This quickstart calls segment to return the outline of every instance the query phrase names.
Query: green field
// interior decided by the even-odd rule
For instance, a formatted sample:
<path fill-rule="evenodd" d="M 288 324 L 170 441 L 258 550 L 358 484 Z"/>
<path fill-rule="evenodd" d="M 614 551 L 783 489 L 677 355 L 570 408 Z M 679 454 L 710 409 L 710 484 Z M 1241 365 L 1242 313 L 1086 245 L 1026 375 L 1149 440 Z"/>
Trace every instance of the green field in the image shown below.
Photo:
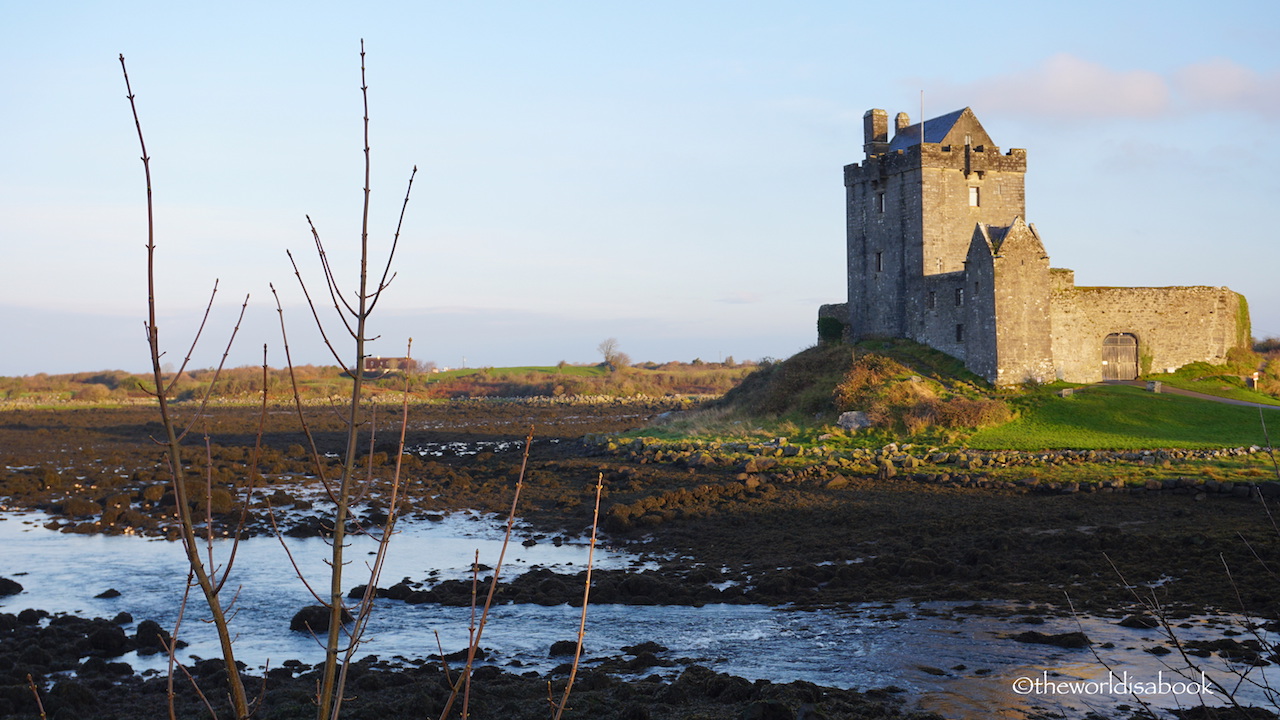
<path fill-rule="evenodd" d="M 1266 445 L 1258 408 L 1231 405 L 1167 394 L 1157 394 L 1127 386 L 1089 386 L 1066 398 L 1045 393 L 1024 405 L 1018 418 L 1004 425 L 978 431 L 964 444 L 976 449 L 1038 450 L 1043 449 L 1108 449 L 1205 448 Z M 1268 409 L 1263 411 L 1266 422 L 1280 431 L 1280 413 Z"/>

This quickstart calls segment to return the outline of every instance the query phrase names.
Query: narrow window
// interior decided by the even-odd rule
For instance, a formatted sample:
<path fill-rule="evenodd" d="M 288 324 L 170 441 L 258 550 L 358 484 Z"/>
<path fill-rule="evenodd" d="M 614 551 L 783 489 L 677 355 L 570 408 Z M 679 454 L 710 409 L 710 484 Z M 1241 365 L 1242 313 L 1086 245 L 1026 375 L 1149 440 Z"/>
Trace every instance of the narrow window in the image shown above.
<path fill-rule="evenodd" d="M 926 302 L 927 308 L 932 309 L 936 308 L 936 291 L 929 291 L 927 296 L 927 300 Z"/>
<path fill-rule="evenodd" d="M 877 192 L 875 200 L 877 212 L 881 213 L 885 213 L 885 196 L 884 192 Z"/>
<path fill-rule="evenodd" d="M 955 305 L 958 307 L 963 306 L 964 302 L 964 288 L 963 287 L 955 289 Z"/>
<path fill-rule="evenodd" d="M 969 187 L 969 205 L 972 207 L 980 207 L 980 189 L 977 187 Z"/>
<path fill-rule="evenodd" d="M 956 342 L 964 342 L 964 324 L 957 324 L 955 327 L 955 338 Z"/>
<path fill-rule="evenodd" d="M 974 284 L 974 291 L 975 297 L 977 296 L 980 291 L 980 285 L 979 281 L 975 281 Z"/>
<path fill-rule="evenodd" d="M 877 272 L 883 272 L 883 251 L 877 251 L 875 255 L 875 264 Z"/>

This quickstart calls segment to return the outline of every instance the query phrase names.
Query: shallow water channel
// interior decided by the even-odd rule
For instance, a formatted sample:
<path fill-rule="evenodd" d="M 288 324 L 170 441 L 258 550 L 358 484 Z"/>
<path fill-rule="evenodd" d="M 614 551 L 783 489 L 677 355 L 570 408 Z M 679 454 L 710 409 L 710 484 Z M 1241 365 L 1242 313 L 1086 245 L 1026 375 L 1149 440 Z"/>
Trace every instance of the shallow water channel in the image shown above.
<path fill-rule="evenodd" d="M 1042 624 L 957 612 L 957 603 L 901 603 L 809 611 L 751 605 L 673 606 L 592 606 L 588 620 L 587 659 L 621 655 L 621 647 L 652 640 L 668 648 L 663 657 L 693 662 L 748 679 L 805 680 L 822 685 L 862 689 L 898 686 L 915 705 L 955 718 L 1019 717 L 1049 710 L 1078 718 L 1093 709 L 1109 714 L 1119 705 L 1138 705 L 1119 683 L 1126 677 L 1132 683 L 1184 682 L 1147 650 L 1164 642 L 1159 630 L 1124 629 L 1108 618 L 1046 618 Z M 0 599 L 0 613 L 29 608 L 108 619 L 125 610 L 137 620 L 154 619 L 170 629 L 178 611 L 186 569 L 181 546 L 164 540 L 57 533 L 42 527 L 43 516 L 0 514 L 0 575 L 20 581 L 25 592 Z M 288 659 L 319 663 L 323 653 L 309 634 L 288 631 L 289 620 L 300 607 L 316 603 L 295 574 L 277 539 L 262 537 L 242 543 L 229 587 L 241 585 L 233 622 L 239 658 L 253 668 L 276 667 Z M 385 587 L 405 577 L 414 579 L 466 577 L 477 549 L 482 564 L 496 564 L 502 533 L 493 521 L 460 513 L 438 522 L 416 522 L 395 538 L 380 585 Z M 489 661 L 516 671 L 548 670 L 564 660 L 547 658 L 551 643 L 576 637 L 579 609 L 569 606 L 506 605 L 496 608 L 481 644 L 492 652 Z M 464 648 L 470 609 L 380 600 L 363 653 L 415 661 L 437 652 L 436 632 L 446 653 Z M 572 573 L 584 568 L 588 549 L 581 543 L 521 545 L 519 536 L 508 548 L 504 578 L 536 566 Z M 1099 651 L 1110 671 L 1088 650 L 1020 643 L 1008 637 L 1029 629 L 1051 634 L 1082 630 L 1098 645 L 1115 644 Z M 218 656 L 213 634 L 194 598 L 180 637 L 191 644 L 180 653 L 184 659 Z M 288 540 L 297 563 L 320 582 L 330 547 L 321 539 Z M 1239 619 L 1223 616 L 1191 619 L 1179 635 L 1184 639 L 1216 639 Z M 349 552 L 348 588 L 362 583 L 372 544 L 355 543 Z M 605 547 L 596 551 L 597 567 L 620 568 L 640 566 L 638 558 Z M 1141 696 L 1154 706 L 1168 708 L 1201 704 L 1193 694 L 1158 693 Z M 1211 677 L 1233 686 L 1232 668 L 1215 658 L 1203 660 Z M 120 658 L 140 672 L 163 670 L 163 656 Z M 1117 679 L 1105 687 L 1061 685 L 1070 681 L 1108 681 L 1109 671 Z M 1270 706 L 1263 692 L 1255 689 L 1242 694 L 1249 703 Z M 230 543 L 217 541 L 214 561 L 223 562 Z M 121 593 L 113 599 L 93 597 L 112 587 Z M 675 675 L 682 665 L 644 671 Z M 1251 670 L 1250 679 L 1263 680 L 1265 668 Z"/>

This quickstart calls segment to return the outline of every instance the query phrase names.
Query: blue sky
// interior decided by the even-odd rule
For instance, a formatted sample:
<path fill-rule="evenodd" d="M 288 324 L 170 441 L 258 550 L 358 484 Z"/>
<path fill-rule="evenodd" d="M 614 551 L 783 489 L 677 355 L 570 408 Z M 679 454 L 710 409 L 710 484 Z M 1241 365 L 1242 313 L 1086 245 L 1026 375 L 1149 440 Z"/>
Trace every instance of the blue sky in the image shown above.
<path fill-rule="evenodd" d="M 245 293 L 251 309 L 230 363 L 257 364 L 266 342 L 273 366 L 283 363 L 268 282 L 281 289 L 296 362 L 328 362 L 304 311 L 285 251 L 292 248 L 308 278 L 318 282 L 305 215 L 311 215 L 351 288 L 361 200 L 359 40 L 366 39 L 370 91 L 374 247 L 387 247 L 411 166 L 419 167 L 392 286 L 375 317 L 375 354 L 399 355 L 411 335 L 417 357 L 449 366 L 595 362 L 599 341 L 612 336 L 636 360 L 785 357 L 813 342 L 817 305 L 845 299 L 842 165 L 861 161 L 861 116 L 873 106 L 918 117 L 922 90 L 926 116 L 970 105 L 1000 148 L 1029 148 L 1027 219 L 1038 226 L 1055 266 L 1073 268 L 1080 285 L 1226 285 L 1249 297 L 1256 337 L 1280 335 L 1280 259 L 1274 221 L 1280 167 L 1280 6 L 1273 2 L 1185 2 L 1158 2 L 948 3 L 557 2 L 273 3 L 0 3 L 4 154 L 0 161 L 0 375 L 146 367 L 144 176 L 117 56 L 126 56 L 151 156 L 157 207 L 162 338 L 173 361 L 182 357 L 215 277 L 221 282 L 210 337 L 226 332 Z M 220 341 L 204 342 L 192 362 L 198 367 L 215 364 Z"/>

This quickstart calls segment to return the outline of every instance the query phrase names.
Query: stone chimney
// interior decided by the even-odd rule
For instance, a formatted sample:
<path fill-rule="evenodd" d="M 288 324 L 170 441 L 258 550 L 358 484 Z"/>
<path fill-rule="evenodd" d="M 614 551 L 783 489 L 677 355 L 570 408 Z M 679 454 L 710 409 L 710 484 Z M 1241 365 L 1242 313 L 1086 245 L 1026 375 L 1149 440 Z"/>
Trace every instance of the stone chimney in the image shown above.
<path fill-rule="evenodd" d="M 888 148 L 888 129 L 887 112 L 882 109 L 870 109 L 864 115 L 864 151 L 868 157 L 882 153 Z"/>
<path fill-rule="evenodd" d="M 895 118 L 895 134 L 901 134 L 910 124 L 909 115 L 905 112 L 899 112 Z"/>

